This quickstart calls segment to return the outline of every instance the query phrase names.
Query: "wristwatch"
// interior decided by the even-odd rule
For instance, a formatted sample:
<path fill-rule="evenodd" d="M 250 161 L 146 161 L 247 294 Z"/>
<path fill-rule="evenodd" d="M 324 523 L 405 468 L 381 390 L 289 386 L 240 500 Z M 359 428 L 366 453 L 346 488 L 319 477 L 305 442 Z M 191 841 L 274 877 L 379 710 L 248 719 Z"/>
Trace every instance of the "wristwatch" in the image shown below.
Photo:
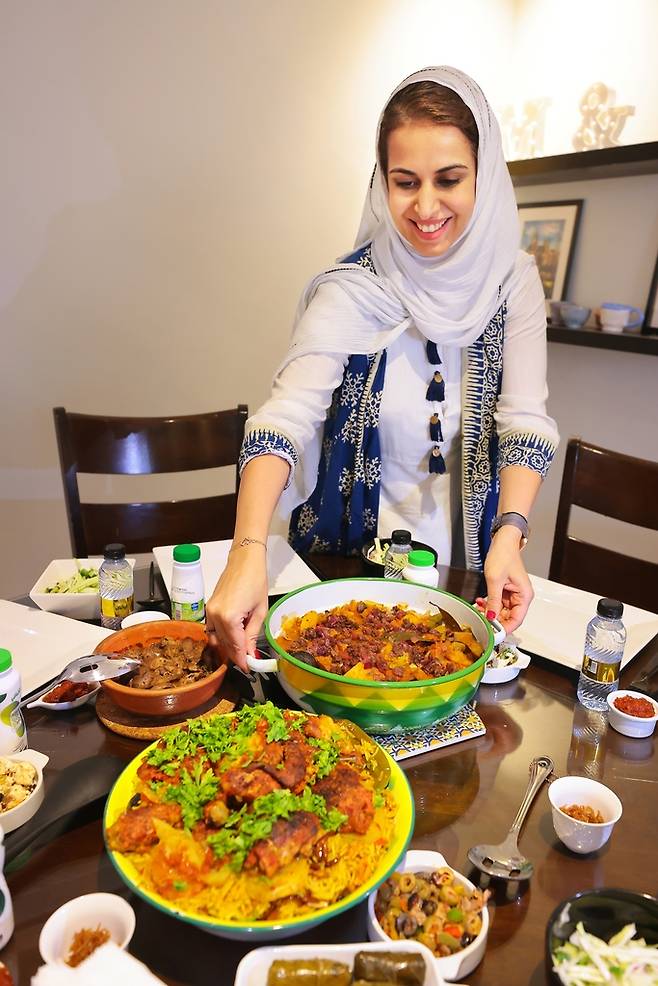
<path fill-rule="evenodd" d="M 506 512 L 494 518 L 491 527 L 491 536 L 492 538 L 502 526 L 512 526 L 518 529 L 520 533 L 520 549 L 522 550 L 527 543 L 529 535 L 529 528 L 527 519 L 521 514 L 517 512 Z"/>

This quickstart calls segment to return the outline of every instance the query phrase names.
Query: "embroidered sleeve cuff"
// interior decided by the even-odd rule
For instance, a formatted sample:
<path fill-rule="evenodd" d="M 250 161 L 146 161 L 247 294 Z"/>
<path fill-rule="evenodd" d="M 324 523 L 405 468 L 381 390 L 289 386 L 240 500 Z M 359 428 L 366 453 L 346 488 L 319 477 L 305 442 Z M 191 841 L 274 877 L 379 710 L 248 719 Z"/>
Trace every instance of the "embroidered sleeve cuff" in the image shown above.
<path fill-rule="evenodd" d="M 557 445 L 546 437 L 535 433 L 513 433 L 501 439 L 498 452 L 498 473 L 502 468 L 513 465 L 526 467 L 540 474 L 543 479 L 546 475 L 556 451 Z"/>
<path fill-rule="evenodd" d="M 298 458 L 297 452 L 291 441 L 280 433 L 268 429 L 260 428 L 246 433 L 241 449 L 239 459 L 239 470 L 241 474 L 247 463 L 256 457 L 266 454 L 273 454 L 287 461 L 290 466 L 290 472 L 284 490 L 289 487 Z"/>

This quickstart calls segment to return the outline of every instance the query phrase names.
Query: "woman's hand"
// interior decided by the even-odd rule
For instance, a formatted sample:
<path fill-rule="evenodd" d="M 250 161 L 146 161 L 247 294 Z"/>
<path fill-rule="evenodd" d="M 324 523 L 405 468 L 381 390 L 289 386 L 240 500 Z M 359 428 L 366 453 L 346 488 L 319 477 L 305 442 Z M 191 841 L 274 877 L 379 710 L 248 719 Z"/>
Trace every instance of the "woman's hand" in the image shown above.
<path fill-rule="evenodd" d="M 511 526 L 502 526 L 494 536 L 484 564 L 484 572 L 487 588 L 487 599 L 476 599 L 476 604 L 486 612 L 487 618 L 492 619 L 496 616 L 509 634 L 521 625 L 534 595 L 533 590 L 521 557 L 519 531 Z"/>
<path fill-rule="evenodd" d="M 228 562 L 206 607 L 206 627 L 211 645 L 216 646 L 222 656 L 229 659 L 244 671 L 248 671 L 246 656 L 255 652 L 256 641 L 268 608 L 268 595 L 266 551 L 259 543 L 233 549 L 230 553 Z"/>

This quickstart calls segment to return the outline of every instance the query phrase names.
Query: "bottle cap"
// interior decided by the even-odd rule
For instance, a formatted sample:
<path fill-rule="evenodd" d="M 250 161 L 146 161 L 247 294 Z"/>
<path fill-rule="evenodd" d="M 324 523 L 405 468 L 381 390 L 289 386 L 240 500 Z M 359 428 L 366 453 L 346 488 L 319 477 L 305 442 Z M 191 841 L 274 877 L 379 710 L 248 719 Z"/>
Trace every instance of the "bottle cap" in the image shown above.
<path fill-rule="evenodd" d="M 12 654 L 8 649 L 4 648 L 0 648 L 0 672 L 3 672 L 12 667 Z"/>
<path fill-rule="evenodd" d="M 405 545 L 411 543 L 411 533 L 406 530 L 399 529 L 393 531 L 391 537 L 391 543 L 398 545 Z"/>
<path fill-rule="evenodd" d="M 408 558 L 408 564 L 420 567 L 433 567 L 435 563 L 434 555 L 429 550 L 418 549 L 410 552 Z"/>
<path fill-rule="evenodd" d="M 604 617 L 616 619 L 621 619 L 623 612 L 623 603 L 617 600 L 609 598 L 603 598 L 598 601 L 597 608 L 597 613 Z"/>
<path fill-rule="evenodd" d="M 105 546 L 104 551 L 104 557 L 107 559 L 121 559 L 125 558 L 125 545 L 118 543 L 112 543 Z"/>
<path fill-rule="evenodd" d="M 173 555 L 174 561 L 186 563 L 199 561 L 201 552 L 197 544 L 181 544 L 176 546 L 173 551 Z"/>

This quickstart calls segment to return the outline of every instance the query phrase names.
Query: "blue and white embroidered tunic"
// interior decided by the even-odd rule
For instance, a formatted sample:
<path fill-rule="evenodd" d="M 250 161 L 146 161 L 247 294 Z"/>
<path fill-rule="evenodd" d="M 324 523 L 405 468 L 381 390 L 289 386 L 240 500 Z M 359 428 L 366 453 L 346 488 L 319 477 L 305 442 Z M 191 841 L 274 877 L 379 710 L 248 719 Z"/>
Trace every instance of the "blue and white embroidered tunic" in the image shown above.
<path fill-rule="evenodd" d="M 291 361 L 275 380 L 271 397 L 248 422 L 241 457 L 241 468 L 255 456 L 269 452 L 285 458 L 292 468 L 281 507 L 291 513 L 290 540 L 297 550 L 352 553 L 376 533 L 387 538 L 395 527 L 410 529 L 416 539 L 434 545 L 443 564 L 463 554 L 453 551 L 453 530 L 463 540 L 467 567 L 481 569 L 489 544 L 489 528 L 497 507 L 500 468 L 520 464 L 545 476 L 559 441 L 555 423 L 546 413 L 546 346 L 544 293 L 535 266 L 531 266 L 475 343 L 466 349 L 447 347 L 432 350 L 413 325 L 383 352 L 367 355 L 306 354 Z M 373 269 L 368 247 L 348 259 Z M 323 284 L 318 291 L 323 305 L 331 304 L 332 284 Z"/>

